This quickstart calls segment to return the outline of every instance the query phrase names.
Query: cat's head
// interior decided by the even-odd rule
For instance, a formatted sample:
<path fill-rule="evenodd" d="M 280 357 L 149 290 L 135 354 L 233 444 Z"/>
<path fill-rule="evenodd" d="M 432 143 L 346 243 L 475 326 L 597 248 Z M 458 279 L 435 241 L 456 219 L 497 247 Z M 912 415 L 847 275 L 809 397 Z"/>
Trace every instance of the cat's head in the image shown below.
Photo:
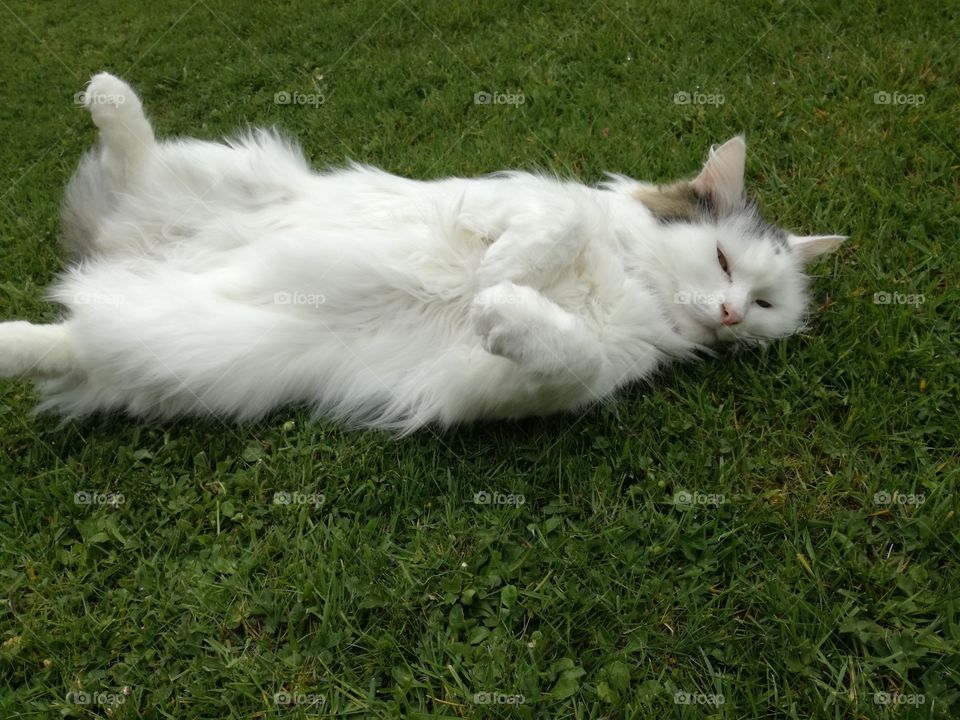
<path fill-rule="evenodd" d="M 634 186 L 632 193 L 662 225 L 669 243 L 659 255 L 667 283 L 659 288 L 667 297 L 672 320 L 684 336 L 703 345 L 723 341 L 767 339 L 791 335 L 803 326 L 808 310 L 806 266 L 817 258 L 838 248 L 845 236 L 797 236 L 763 220 L 756 205 L 744 192 L 745 142 L 740 135 L 711 150 L 702 171 L 695 178 L 665 186 Z"/>

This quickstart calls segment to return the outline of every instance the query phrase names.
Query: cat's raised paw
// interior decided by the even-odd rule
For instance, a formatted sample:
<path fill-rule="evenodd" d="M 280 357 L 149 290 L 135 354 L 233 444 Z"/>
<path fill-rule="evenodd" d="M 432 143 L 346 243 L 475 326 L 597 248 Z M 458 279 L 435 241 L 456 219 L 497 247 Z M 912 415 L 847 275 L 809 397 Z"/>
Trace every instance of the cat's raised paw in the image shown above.
<path fill-rule="evenodd" d="M 543 321 L 537 317 L 539 309 L 539 293 L 531 288 L 507 282 L 502 282 L 482 290 L 475 296 L 471 310 L 471 316 L 474 328 L 480 337 L 483 347 L 490 353 L 518 360 L 528 352 L 528 339 L 536 332 L 538 322 Z"/>
<path fill-rule="evenodd" d="M 142 112 L 142 107 L 135 93 L 129 85 L 119 78 L 103 71 L 93 76 L 85 90 L 78 94 L 78 98 L 83 106 L 90 111 L 95 123 L 99 126 L 117 116 L 130 115 L 138 118 Z"/>

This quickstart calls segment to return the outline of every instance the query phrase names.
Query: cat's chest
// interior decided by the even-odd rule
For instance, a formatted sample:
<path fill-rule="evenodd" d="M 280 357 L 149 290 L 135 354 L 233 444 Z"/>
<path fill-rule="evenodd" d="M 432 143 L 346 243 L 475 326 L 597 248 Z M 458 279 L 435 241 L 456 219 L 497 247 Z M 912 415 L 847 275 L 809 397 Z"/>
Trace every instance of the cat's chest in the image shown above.
<path fill-rule="evenodd" d="M 575 313 L 594 326 L 603 337 L 630 342 L 637 338 L 649 339 L 673 330 L 658 296 L 641 275 L 631 271 L 618 254 L 607 246 L 598 244 L 585 250 L 570 267 L 543 291 L 546 296 L 568 311 Z"/>

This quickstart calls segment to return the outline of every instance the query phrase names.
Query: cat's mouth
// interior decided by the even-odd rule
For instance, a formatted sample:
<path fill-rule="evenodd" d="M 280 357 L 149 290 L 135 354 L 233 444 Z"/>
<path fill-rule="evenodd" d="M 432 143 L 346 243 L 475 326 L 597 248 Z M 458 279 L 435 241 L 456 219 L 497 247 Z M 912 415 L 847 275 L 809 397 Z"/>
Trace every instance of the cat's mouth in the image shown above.
<path fill-rule="evenodd" d="M 738 331 L 738 328 L 725 325 L 723 323 L 699 320 L 698 324 L 709 337 L 711 343 L 728 343 L 740 341 L 748 337 L 745 333 Z"/>
<path fill-rule="evenodd" d="M 681 326 L 686 328 L 685 334 L 687 338 L 697 343 L 705 345 L 715 344 L 720 341 L 718 331 L 718 327 L 722 327 L 704 320 L 703 318 L 693 317 Z"/>
<path fill-rule="evenodd" d="M 720 324 L 714 331 L 718 341 L 721 342 L 735 342 L 741 340 L 743 336 L 734 329 L 730 327 Z"/>

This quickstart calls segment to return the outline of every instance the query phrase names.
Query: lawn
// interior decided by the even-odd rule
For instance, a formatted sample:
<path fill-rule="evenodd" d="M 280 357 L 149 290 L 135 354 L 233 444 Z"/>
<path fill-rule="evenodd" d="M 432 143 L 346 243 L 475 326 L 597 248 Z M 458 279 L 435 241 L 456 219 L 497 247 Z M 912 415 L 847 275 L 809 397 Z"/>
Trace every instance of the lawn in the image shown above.
<path fill-rule="evenodd" d="M 948 3 L 705 2 L 508 2 L 230 3 L 223 0 L 65 3 L 0 0 L 0 50 L 0 319 L 54 320 L 59 312 L 43 292 L 65 261 L 57 239 L 61 191 L 95 130 L 73 97 L 102 68 L 126 77 L 142 95 L 159 134 L 216 138 L 254 124 L 274 124 L 298 138 L 317 167 L 355 159 L 418 178 L 544 167 L 594 183 L 608 170 L 664 182 L 696 171 L 709 145 L 744 131 L 748 141 L 748 180 L 768 214 L 796 232 L 850 234 L 842 250 L 813 268 L 815 317 L 808 331 L 789 340 L 678 367 L 586 414 L 419 433 L 399 440 L 378 432 L 346 431 L 292 408 L 254 426 L 190 420 L 156 426 L 118 417 L 66 424 L 29 414 L 38 397 L 28 383 L 0 382 L 0 716 L 7 718 L 798 718 L 954 718 L 960 716 L 960 530 L 958 526 L 958 362 L 960 19 Z"/>

